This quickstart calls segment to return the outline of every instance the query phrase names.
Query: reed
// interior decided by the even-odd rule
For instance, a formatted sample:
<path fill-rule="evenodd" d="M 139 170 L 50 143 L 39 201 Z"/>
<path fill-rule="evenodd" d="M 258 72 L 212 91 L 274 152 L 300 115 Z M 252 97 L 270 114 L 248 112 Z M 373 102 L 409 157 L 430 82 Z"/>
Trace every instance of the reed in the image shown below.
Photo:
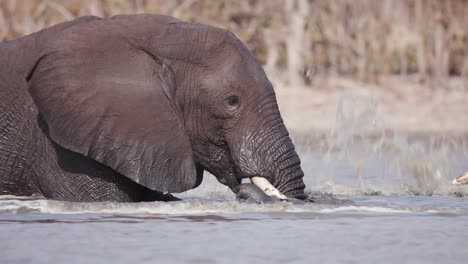
<path fill-rule="evenodd" d="M 215 25 L 231 30 L 244 41 L 266 67 L 267 71 L 284 72 L 288 82 L 294 86 L 308 85 L 315 75 L 347 76 L 369 82 L 377 81 L 380 76 L 395 75 L 403 76 L 418 75 L 423 79 L 443 84 L 446 79 L 452 76 L 468 78 L 468 14 L 468 0 L 413 0 L 403 1 L 383 0 L 379 1 L 367 0 L 271 0 L 267 1 L 205 0 L 172 1 L 154 0 L 134 0 L 130 1 L 116 0 L 89 0 L 85 1 L 73 0 L 1 0 L 0 5 L 0 41 L 12 39 L 78 16 L 91 14 L 106 17 L 121 13 L 155 13 L 171 15 L 185 20 Z"/>

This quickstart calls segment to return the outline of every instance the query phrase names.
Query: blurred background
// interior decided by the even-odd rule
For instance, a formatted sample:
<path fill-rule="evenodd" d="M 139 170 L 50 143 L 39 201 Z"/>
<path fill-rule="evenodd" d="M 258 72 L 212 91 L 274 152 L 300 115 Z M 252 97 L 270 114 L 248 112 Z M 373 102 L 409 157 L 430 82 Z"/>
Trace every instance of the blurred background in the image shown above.
<path fill-rule="evenodd" d="M 0 41 L 16 38 L 82 15 L 93 15 L 108 17 L 122 13 L 154 13 L 174 16 L 186 21 L 209 24 L 227 29 L 235 33 L 250 49 L 262 64 L 276 89 L 283 115 L 289 128 L 295 131 L 329 131 L 337 127 L 337 106 L 343 98 L 343 92 L 356 94 L 368 98 L 367 104 L 376 104 L 380 123 L 385 129 L 410 132 L 439 133 L 453 133 L 458 134 L 468 132 L 468 4 L 467 0 L 410 0 L 406 1 L 338 0 L 273 0 L 267 1 L 251 0 L 245 1 L 223 0 L 175 0 L 171 1 L 155 0 L 62 0 L 1 0 L 0 5 Z"/>

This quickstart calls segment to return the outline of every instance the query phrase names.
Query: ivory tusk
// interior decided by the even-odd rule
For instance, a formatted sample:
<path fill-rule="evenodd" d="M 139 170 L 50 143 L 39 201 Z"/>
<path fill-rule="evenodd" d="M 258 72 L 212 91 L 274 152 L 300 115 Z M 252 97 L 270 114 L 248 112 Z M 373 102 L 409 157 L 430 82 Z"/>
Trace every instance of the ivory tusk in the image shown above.
<path fill-rule="evenodd" d="M 266 195 L 276 197 L 282 200 L 287 200 L 288 198 L 273 186 L 266 178 L 257 176 L 255 176 L 250 178 L 251 182 L 256 186 L 260 188 Z"/>
<path fill-rule="evenodd" d="M 452 184 L 459 185 L 468 184 L 468 172 L 463 175 L 456 178 L 452 181 Z"/>

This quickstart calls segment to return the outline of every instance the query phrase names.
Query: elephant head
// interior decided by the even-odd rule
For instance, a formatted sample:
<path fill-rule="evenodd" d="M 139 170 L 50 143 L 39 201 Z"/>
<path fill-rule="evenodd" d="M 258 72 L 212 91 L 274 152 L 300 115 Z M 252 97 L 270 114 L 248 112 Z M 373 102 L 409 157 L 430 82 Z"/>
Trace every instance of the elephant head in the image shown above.
<path fill-rule="evenodd" d="M 41 39 L 34 66 L 27 77 L 30 94 L 47 124 L 49 137 L 61 146 L 100 162 L 145 187 L 162 192 L 181 192 L 196 187 L 201 183 L 204 170 L 209 171 L 223 184 L 238 192 L 243 178 L 249 178 L 269 195 L 293 198 L 304 198 L 303 174 L 298 156 L 281 117 L 273 88 L 262 68 L 249 50 L 231 32 L 206 25 L 187 23 L 170 17 L 153 15 L 121 15 L 108 19 L 93 19 L 58 32 L 53 38 Z"/>

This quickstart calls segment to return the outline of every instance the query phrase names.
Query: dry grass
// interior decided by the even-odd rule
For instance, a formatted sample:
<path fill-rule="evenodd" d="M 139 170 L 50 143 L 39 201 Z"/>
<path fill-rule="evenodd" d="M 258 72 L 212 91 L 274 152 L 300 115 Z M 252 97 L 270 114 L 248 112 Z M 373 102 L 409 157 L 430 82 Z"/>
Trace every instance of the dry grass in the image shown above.
<path fill-rule="evenodd" d="M 120 13 L 155 13 L 171 15 L 185 20 L 210 24 L 226 28 L 236 33 L 249 47 L 270 72 L 287 72 L 287 79 L 292 84 L 308 85 L 315 75 L 344 75 L 367 82 L 377 82 L 380 76 L 417 74 L 437 87 L 444 87 L 444 80 L 450 76 L 468 77 L 468 4 L 467 0 L 410 0 L 406 1 L 340 0 L 331 1 L 321 0 L 312 1 L 304 0 L 237 1 L 233 0 L 189 0 L 185 1 L 137 0 L 130 1 L 116 0 L 105 1 L 101 0 L 31 0 L 27 1 L 13 0 L 1 0 L 0 5 L 0 41 L 15 38 L 81 15 L 92 14 L 107 17 Z"/>

